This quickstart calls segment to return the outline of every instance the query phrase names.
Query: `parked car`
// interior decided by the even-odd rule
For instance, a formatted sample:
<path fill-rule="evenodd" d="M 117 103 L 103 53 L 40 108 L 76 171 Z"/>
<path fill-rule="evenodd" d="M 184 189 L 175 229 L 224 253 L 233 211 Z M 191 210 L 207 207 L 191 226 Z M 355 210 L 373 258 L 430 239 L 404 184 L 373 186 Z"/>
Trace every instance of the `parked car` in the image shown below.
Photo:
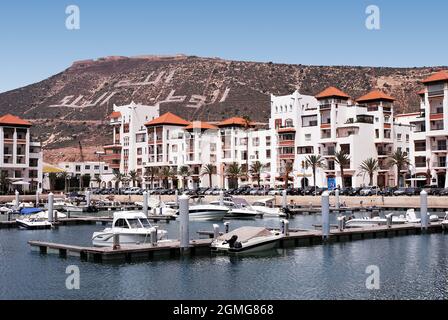
<path fill-rule="evenodd" d="M 395 190 L 393 194 L 395 195 L 393 196 L 402 196 L 406 195 L 406 188 L 402 187 L 400 189 L 399 187 L 396 191 Z"/>
<path fill-rule="evenodd" d="M 428 186 L 424 186 L 423 189 L 424 190 L 428 193 L 426 194 L 433 196 L 440 195 L 441 189 L 436 185 L 426 185 Z"/>
<path fill-rule="evenodd" d="M 412 196 L 419 195 L 421 193 L 421 189 L 419 188 L 406 188 L 405 194 L 408 196 Z"/>
<path fill-rule="evenodd" d="M 351 188 L 351 190 L 350 190 L 348 195 L 351 196 L 358 196 L 360 192 L 363 188 L 359 187 L 355 187 L 357 188 Z"/>
<path fill-rule="evenodd" d="M 371 187 L 366 187 L 360 190 L 359 195 L 362 196 L 372 196 L 377 194 L 379 190 L 378 189 L 376 186 L 369 186 Z"/>
<path fill-rule="evenodd" d="M 270 191 L 269 191 L 268 195 L 274 196 L 278 195 L 282 195 L 282 193 L 284 189 L 274 189 Z"/>
<path fill-rule="evenodd" d="M 393 196 L 395 191 L 398 189 L 395 187 L 387 187 L 380 190 L 378 194 L 384 196 Z"/>
<path fill-rule="evenodd" d="M 439 191 L 439 195 L 442 196 L 448 196 L 448 188 L 444 188 L 445 189 L 442 189 Z"/>

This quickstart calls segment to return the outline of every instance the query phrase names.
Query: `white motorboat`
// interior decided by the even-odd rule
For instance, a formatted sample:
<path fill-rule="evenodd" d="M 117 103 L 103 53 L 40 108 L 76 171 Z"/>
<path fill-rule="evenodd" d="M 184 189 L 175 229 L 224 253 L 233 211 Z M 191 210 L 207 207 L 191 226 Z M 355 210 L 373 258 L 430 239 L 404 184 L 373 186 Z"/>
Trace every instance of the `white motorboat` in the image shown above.
<path fill-rule="evenodd" d="M 0 207 L 0 214 L 5 214 L 12 213 L 13 211 L 13 210 L 7 207 Z"/>
<path fill-rule="evenodd" d="M 68 203 L 62 198 L 55 198 L 53 202 L 53 209 L 56 210 L 64 210 L 64 206 Z M 45 204 L 45 209 L 48 209 L 48 203 Z"/>
<path fill-rule="evenodd" d="M 285 212 L 284 212 L 279 208 L 275 208 L 274 205 L 275 198 L 267 198 L 265 199 L 258 200 L 251 205 L 252 209 L 253 209 L 264 216 L 262 217 L 285 217 L 287 216 Z"/>
<path fill-rule="evenodd" d="M 262 215 L 255 210 L 254 210 L 245 199 L 239 198 L 223 198 L 223 205 L 230 209 L 226 217 L 227 218 L 253 219 L 257 217 Z M 220 205 L 222 201 L 214 201 L 209 203 L 212 205 Z"/>
<path fill-rule="evenodd" d="M 408 223 L 421 223 L 421 219 L 417 217 L 414 209 L 408 209 L 406 213 L 406 219 Z M 429 217 L 429 221 L 432 222 L 438 222 L 439 220 L 439 216 L 437 215 L 430 215 Z"/>
<path fill-rule="evenodd" d="M 177 214 L 177 210 L 172 208 L 168 206 L 162 201 L 158 199 L 154 198 L 148 198 L 148 209 L 151 214 L 157 215 L 172 216 L 176 216 Z M 135 202 L 136 205 L 143 207 L 143 202 Z"/>
<path fill-rule="evenodd" d="M 230 210 L 228 207 L 216 205 L 204 205 L 200 204 L 198 205 L 194 205 L 189 207 L 189 221 L 222 221 L 227 214 Z"/>
<path fill-rule="evenodd" d="M 448 230 L 448 213 L 447 211 L 445 216 L 444 219 L 441 224 L 442 224 L 443 231 L 444 230 Z"/>
<path fill-rule="evenodd" d="M 285 236 L 278 231 L 271 231 L 262 227 L 242 227 L 224 235 L 214 240 L 211 245 L 212 251 L 217 252 L 240 253 L 252 253 L 275 248 L 279 240 Z"/>
<path fill-rule="evenodd" d="M 97 232 L 93 233 L 92 240 L 93 245 L 97 247 L 109 247 L 113 246 L 113 239 L 115 234 L 119 234 L 120 245 L 141 244 L 149 243 L 151 239 L 151 233 L 155 228 L 157 231 L 157 237 L 159 241 L 166 237 L 168 231 L 162 230 L 158 230 L 156 226 L 152 226 L 146 216 L 141 212 L 127 212 L 123 211 L 114 213 L 114 217 L 112 227 L 104 229 L 102 232 Z"/>
<path fill-rule="evenodd" d="M 41 209 L 35 208 L 22 208 L 19 213 L 25 217 L 17 219 L 16 218 L 16 222 L 20 228 L 25 229 L 31 230 L 44 229 L 49 229 L 53 226 L 48 220 L 48 216 L 41 215 L 43 216 L 38 215 L 41 213 Z"/>

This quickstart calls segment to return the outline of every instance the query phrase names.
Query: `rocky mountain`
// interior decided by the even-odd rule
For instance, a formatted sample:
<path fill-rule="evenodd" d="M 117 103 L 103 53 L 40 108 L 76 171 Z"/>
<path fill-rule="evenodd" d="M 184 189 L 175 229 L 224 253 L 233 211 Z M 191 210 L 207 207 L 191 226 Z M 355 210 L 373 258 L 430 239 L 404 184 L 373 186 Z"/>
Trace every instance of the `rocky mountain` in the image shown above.
<path fill-rule="evenodd" d="M 0 94 L 0 114 L 11 113 L 32 121 L 35 125 L 35 133 L 40 136 L 47 150 L 47 158 L 54 162 L 62 159 L 73 160 L 79 155 L 77 147 L 81 140 L 84 147 L 93 150 L 111 141 L 110 130 L 107 125 L 107 117 L 112 111 L 113 106 L 133 102 L 150 105 L 160 103 L 161 112 L 171 111 L 187 119 L 214 121 L 237 115 L 249 115 L 254 121 L 267 122 L 270 110 L 270 94 L 279 95 L 289 94 L 297 89 L 302 93 L 314 95 L 329 86 L 336 86 L 355 98 L 373 89 L 382 89 L 396 98 L 398 113 L 418 110 L 418 97 L 416 93 L 422 87 L 419 81 L 442 68 L 389 68 L 334 66 L 310 66 L 221 60 L 217 58 L 206 58 L 178 55 L 174 56 L 108 57 L 96 60 L 78 61 L 66 70 L 43 81 L 26 87 Z M 92 158 L 90 151 L 86 158 Z"/>

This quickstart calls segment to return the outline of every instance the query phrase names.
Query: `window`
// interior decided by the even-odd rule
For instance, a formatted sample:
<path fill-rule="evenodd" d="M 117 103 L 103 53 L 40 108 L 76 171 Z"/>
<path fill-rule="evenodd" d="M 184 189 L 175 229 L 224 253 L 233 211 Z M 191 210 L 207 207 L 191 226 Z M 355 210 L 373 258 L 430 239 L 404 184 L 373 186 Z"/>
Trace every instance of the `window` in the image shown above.
<path fill-rule="evenodd" d="M 309 142 L 310 140 L 311 142 L 311 134 L 305 134 L 305 141 Z"/>
<path fill-rule="evenodd" d="M 266 146 L 271 146 L 271 137 L 269 136 L 270 137 L 266 137 Z"/>
<path fill-rule="evenodd" d="M 109 170 L 109 167 L 108 166 L 104 166 L 104 170 L 107 171 Z"/>
<path fill-rule="evenodd" d="M 95 165 L 94 167 L 94 171 L 95 169 L 96 171 L 100 169 L 100 166 L 99 165 Z"/>
<path fill-rule="evenodd" d="M 142 148 L 137 148 L 137 155 L 142 155 Z"/>
<path fill-rule="evenodd" d="M 297 149 L 297 153 L 300 154 L 313 154 L 314 152 L 314 148 L 311 146 L 307 146 L 305 147 L 298 147 Z"/>
<path fill-rule="evenodd" d="M 400 141 L 402 140 L 402 134 L 398 133 L 400 134 L 397 134 L 397 140 Z"/>
<path fill-rule="evenodd" d="M 85 168 L 85 170 L 90 170 L 91 168 L 91 166 L 90 165 L 86 165 Z"/>
<path fill-rule="evenodd" d="M 127 229 L 129 228 L 125 219 L 118 219 L 115 224 L 115 227 L 122 228 L 127 228 Z"/>
<path fill-rule="evenodd" d="M 406 142 L 409 142 L 409 138 L 410 140 L 409 134 L 406 134 Z"/>
<path fill-rule="evenodd" d="M 81 166 L 80 165 L 76 165 L 75 170 L 76 172 L 80 172 L 81 170 Z"/>
<path fill-rule="evenodd" d="M 271 150 L 269 149 L 267 150 L 266 151 L 266 158 L 269 159 L 271 158 Z"/>

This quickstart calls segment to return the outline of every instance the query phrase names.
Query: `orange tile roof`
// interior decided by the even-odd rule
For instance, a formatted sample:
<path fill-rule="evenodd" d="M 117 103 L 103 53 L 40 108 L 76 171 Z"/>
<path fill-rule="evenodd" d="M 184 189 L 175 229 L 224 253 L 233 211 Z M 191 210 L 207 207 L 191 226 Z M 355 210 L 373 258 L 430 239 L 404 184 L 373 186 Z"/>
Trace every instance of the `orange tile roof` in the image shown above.
<path fill-rule="evenodd" d="M 158 118 L 155 119 L 145 124 L 145 126 L 166 125 L 187 126 L 191 123 L 187 121 L 172 113 L 168 112 Z"/>
<path fill-rule="evenodd" d="M 377 90 L 375 90 L 357 99 L 357 102 L 366 102 L 379 100 L 394 101 L 395 101 L 395 99 L 381 91 Z"/>
<path fill-rule="evenodd" d="M 110 119 L 114 119 L 119 118 L 122 116 L 121 112 L 115 111 L 114 113 L 113 111 L 109 117 Z"/>
<path fill-rule="evenodd" d="M 213 130 L 218 129 L 218 127 L 206 122 L 198 121 L 194 121 L 196 122 L 193 122 L 184 129 L 187 130 L 199 129 L 203 130 Z"/>
<path fill-rule="evenodd" d="M 31 123 L 16 116 L 9 114 L 3 115 L 5 116 L 0 117 L 0 125 L 8 125 L 27 126 L 32 126 L 32 124 Z"/>
<path fill-rule="evenodd" d="M 447 70 L 443 70 L 443 71 L 438 72 L 423 80 L 422 82 L 424 83 L 428 83 L 444 81 L 448 81 L 448 72 Z"/>
<path fill-rule="evenodd" d="M 350 98 L 347 94 L 340 90 L 334 87 L 329 87 L 314 97 L 316 97 L 316 99 L 322 99 L 332 97 L 338 97 L 348 99 Z"/>
<path fill-rule="evenodd" d="M 245 126 L 247 121 L 240 117 L 232 117 L 232 118 L 225 120 L 219 123 L 218 126 Z M 249 123 L 250 126 L 253 126 L 253 123 Z"/>
<path fill-rule="evenodd" d="M 424 95 L 426 93 L 426 89 L 421 89 L 423 90 L 418 91 L 417 94 L 420 95 Z"/>

